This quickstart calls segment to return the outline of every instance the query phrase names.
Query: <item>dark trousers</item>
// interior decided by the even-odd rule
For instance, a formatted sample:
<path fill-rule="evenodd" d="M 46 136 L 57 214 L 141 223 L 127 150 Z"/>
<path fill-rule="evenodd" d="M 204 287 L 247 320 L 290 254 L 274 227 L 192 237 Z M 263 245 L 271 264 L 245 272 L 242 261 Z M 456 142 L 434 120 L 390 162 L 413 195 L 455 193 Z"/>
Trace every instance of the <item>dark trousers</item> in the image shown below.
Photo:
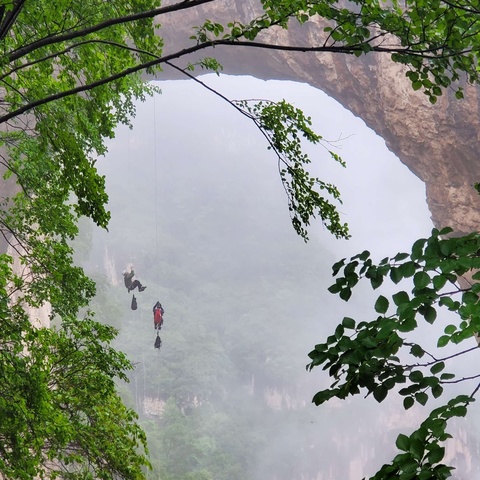
<path fill-rule="evenodd" d="M 128 289 L 129 292 L 133 290 L 138 287 L 138 289 L 142 288 L 142 286 L 138 279 L 132 282 L 132 283 Z"/>

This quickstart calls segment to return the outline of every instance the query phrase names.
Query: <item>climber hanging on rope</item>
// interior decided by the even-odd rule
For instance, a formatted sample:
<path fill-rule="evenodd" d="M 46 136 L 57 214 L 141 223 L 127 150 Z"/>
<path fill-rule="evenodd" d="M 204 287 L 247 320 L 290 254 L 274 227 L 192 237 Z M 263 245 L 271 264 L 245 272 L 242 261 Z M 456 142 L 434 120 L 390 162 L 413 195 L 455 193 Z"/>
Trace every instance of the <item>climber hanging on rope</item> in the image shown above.
<path fill-rule="evenodd" d="M 125 270 L 121 273 L 123 274 L 125 287 L 126 287 L 128 292 L 132 291 L 136 288 L 138 287 L 139 292 L 145 291 L 144 290 L 148 287 L 142 285 L 138 279 L 134 280 L 135 274 L 134 270 L 132 265 L 130 268 L 130 272 L 128 274 L 127 270 Z"/>
<path fill-rule="evenodd" d="M 158 300 L 155 305 L 153 307 L 154 329 L 159 331 L 162 327 L 163 323 L 163 320 L 164 310 L 161 303 Z"/>

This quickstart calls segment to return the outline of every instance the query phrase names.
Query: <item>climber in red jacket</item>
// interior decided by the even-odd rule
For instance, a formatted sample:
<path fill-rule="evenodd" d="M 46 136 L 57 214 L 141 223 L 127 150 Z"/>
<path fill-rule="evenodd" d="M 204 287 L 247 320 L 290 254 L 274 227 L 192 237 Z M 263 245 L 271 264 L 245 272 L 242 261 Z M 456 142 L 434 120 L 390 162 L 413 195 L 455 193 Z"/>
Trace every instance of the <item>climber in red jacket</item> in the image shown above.
<path fill-rule="evenodd" d="M 160 302 L 158 301 L 157 301 L 153 308 L 154 328 L 156 330 L 160 330 L 163 324 L 163 318 L 164 310 Z"/>

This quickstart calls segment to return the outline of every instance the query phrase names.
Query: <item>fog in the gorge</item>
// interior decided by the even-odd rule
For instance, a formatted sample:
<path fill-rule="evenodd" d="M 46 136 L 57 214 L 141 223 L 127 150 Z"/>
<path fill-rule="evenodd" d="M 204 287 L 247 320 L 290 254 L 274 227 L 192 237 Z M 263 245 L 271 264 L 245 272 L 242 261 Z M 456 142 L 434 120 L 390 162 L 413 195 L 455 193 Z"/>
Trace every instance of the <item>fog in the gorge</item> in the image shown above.
<path fill-rule="evenodd" d="M 136 366 L 125 394 L 146 425 L 154 468 L 150 478 L 174 479 L 321 480 L 359 479 L 373 473 L 396 454 L 394 441 L 399 432 L 409 433 L 418 421 L 426 416 L 431 405 L 404 412 L 401 398 L 389 398 L 380 405 L 371 397 L 348 399 L 317 407 L 310 402 L 313 394 L 330 383 L 321 371 L 306 372 L 309 351 L 330 334 L 345 315 L 364 321 L 376 317 L 373 306 L 379 292 L 372 292 L 368 284 L 357 286 L 348 304 L 326 291 L 333 282 L 330 266 L 338 260 L 369 249 L 375 262 L 401 251 L 409 252 L 415 239 L 428 236 L 433 228 L 426 203 L 424 185 L 385 147 L 385 142 L 358 119 L 325 94 L 306 85 L 209 74 L 199 79 L 231 99 L 286 99 L 312 118 L 314 130 L 323 136 L 326 146 L 344 158 L 346 169 L 335 163 L 323 146 L 306 145 L 313 174 L 338 186 L 344 204 L 337 206 L 353 237 L 348 240 L 336 240 L 317 219 L 309 228 L 310 241 L 306 244 L 293 230 L 275 156 L 260 131 L 232 106 L 194 81 L 156 82 L 162 93 L 139 104 L 132 128 L 118 127 L 116 139 L 109 141 L 109 153 L 96 164 L 105 176 L 112 215 L 108 233 L 87 227 L 81 244 L 82 262 L 100 283 L 99 310 L 116 312 L 108 317 L 119 329 L 118 347 L 127 353 Z M 131 263 L 147 290 L 136 294 L 139 309 L 130 310 L 130 298 L 122 284 L 121 271 Z M 152 306 L 159 299 L 166 309 L 161 351 L 153 349 Z M 383 292 L 394 293 L 394 286 L 385 286 Z"/>

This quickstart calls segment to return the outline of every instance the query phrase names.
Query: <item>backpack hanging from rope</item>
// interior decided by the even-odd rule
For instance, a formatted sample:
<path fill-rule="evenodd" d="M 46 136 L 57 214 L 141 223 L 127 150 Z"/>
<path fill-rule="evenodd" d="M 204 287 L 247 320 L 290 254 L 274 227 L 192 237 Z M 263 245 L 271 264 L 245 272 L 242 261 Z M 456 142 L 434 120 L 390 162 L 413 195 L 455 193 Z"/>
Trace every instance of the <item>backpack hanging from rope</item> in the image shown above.
<path fill-rule="evenodd" d="M 131 308 L 132 310 L 136 310 L 137 308 L 137 303 L 135 295 L 133 295 L 132 298 L 131 304 Z"/>
<path fill-rule="evenodd" d="M 157 336 L 154 344 L 154 348 L 159 349 L 160 349 L 162 342 L 160 337 L 157 332 Z"/>

